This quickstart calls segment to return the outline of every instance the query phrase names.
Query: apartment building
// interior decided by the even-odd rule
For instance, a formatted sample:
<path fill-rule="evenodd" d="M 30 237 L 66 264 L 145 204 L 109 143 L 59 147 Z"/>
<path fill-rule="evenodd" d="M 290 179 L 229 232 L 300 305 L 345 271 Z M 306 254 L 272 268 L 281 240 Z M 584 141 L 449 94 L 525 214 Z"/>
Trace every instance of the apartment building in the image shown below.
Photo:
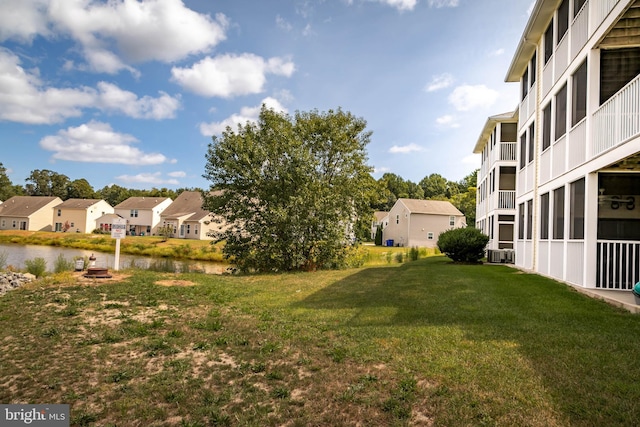
<path fill-rule="evenodd" d="M 490 238 L 487 248 L 487 258 L 493 262 L 513 262 L 515 220 L 516 216 L 516 181 L 517 159 L 517 132 L 518 116 L 517 111 L 493 116 L 488 118 L 473 151 L 481 156 L 481 164 L 477 179 L 478 184 L 476 196 L 476 227 Z"/>
<path fill-rule="evenodd" d="M 516 265 L 578 286 L 606 289 L 630 289 L 640 278 L 640 0 L 537 0 L 506 75 L 506 82 L 519 82 L 521 95 L 517 115 L 516 219 L 514 244 Z"/>

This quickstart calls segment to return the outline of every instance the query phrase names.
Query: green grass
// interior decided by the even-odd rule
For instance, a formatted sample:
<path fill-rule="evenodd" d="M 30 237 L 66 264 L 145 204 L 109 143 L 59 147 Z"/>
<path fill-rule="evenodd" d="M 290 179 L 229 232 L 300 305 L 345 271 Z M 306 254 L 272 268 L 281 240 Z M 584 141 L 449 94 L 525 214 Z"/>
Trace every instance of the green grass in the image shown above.
<path fill-rule="evenodd" d="M 0 402 L 70 403 L 72 425 L 225 425 L 234 426 L 293 425 L 354 425 L 364 422 L 369 426 L 433 425 L 438 426 L 635 426 L 640 418 L 640 317 L 589 298 L 557 282 L 499 265 L 457 265 L 442 257 L 431 257 L 412 262 L 341 271 L 251 276 L 219 276 L 190 273 L 178 275 L 149 271 L 127 271 L 131 276 L 119 283 L 75 286 L 66 277 L 58 283 L 50 278 L 11 292 L 0 298 Z M 158 280 L 177 278 L 193 282 L 196 286 L 158 286 Z"/>

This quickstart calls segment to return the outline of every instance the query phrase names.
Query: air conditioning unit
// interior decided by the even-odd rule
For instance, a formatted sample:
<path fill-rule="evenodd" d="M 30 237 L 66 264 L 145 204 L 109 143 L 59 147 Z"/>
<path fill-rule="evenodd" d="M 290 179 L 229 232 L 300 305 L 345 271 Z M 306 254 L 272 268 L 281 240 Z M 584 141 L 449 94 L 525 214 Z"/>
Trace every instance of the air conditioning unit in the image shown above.
<path fill-rule="evenodd" d="M 504 251 L 505 255 L 505 263 L 513 264 L 515 261 L 515 252 L 512 250 L 506 250 Z"/>
<path fill-rule="evenodd" d="M 493 263 L 505 263 L 505 251 L 503 250 L 488 250 L 487 252 L 487 256 L 488 262 Z"/>

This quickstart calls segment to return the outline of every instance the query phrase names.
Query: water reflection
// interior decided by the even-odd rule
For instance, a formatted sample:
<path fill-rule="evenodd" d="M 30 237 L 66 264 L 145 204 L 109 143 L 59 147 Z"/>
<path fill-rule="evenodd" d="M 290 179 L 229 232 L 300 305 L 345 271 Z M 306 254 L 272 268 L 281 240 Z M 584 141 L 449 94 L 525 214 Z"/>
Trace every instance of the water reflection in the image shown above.
<path fill-rule="evenodd" d="M 34 245 L 0 244 L 0 259 L 6 257 L 5 265 L 13 267 L 20 270 L 25 269 L 25 260 L 32 260 L 36 258 L 43 258 L 47 264 L 47 271 L 53 272 L 57 258 L 61 255 L 68 260 L 72 260 L 76 257 L 81 257 L 87 259 L 92 255 L 96 258 L 95 267 L 105 267 L 113 270 L 115 266 L 115 254 L 103 253 L 78 249 Z M 160 258 L 146 257 L 124 254 L 120 254 L 119 269 L 124 269 L 132 267 L 156 271 L 173 272 L 201 272 L 209 274 L 223 274 L 230 266 L 220 263 L 183 260 L 177 260 L 169 258 Z"/>

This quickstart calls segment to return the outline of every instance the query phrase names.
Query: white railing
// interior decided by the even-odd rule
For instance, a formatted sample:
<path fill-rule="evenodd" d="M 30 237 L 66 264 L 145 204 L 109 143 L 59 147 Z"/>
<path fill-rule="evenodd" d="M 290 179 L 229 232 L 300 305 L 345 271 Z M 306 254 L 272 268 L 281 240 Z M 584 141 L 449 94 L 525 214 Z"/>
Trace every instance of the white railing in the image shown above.
<path fill-rule="evenodd" d="M 566 282 L 582 286 L 584 285 L 584 241 L 568 241 L 567 244 Z"/>
<path fill-rule="evenodd" d="M 559 176 L 565 172 L 566 168 L 566 138 L 567 140 L 566 134 L 553 144 L 552 151 L 553 149 L 552 172 L 552 177 L 555 178 Z"/>
<path fill-rule="evenodd" d="M 590 152 L 590 156 L 594 157 L 600 153 L 615 146 L 640 133 L 640 74 L 616 94 L 608 100 L 594 113 L 593 120 L 593 126 Z"/>
<path fill-rule="evenodd" d="M 505 161 L 516 161 L 517 157 L 517 143 L 500 143 L 500 160 Z"/>
<path fill-rule="evenodd" d="M 574 59 L 585 45 L 588 39 L 589 2 L 585 2 L 585 3 L 574 19 L 571 26 L 571 59 Z"/>
<path fill-rule="evenodd" d="M 539 172 L 540 183 L 543 184 L 547 182 L 551 179 L 551 149 L 548 149 L 543 152 L 540 157 Z"/>
<path fill-rule="evenodd" d="M 516 190 L 500 190 L 498 194 L 498 209 L 515 209 Z"/>
<path fill-rule="evenodd" d="M 568 157 L 568 169 L 571 170 L 575 167 L 585 162 L 586 158 L 587 137 L 586 132 L 586 119 L 584 119 L 571 129 L 569 136 L 569 145 L 568 149 L 570 154 Z"/>
<path fill-rule="evenodd" d="M 556 82 L 568 67 L 569 41 L 569 34 L 568 31 L 558 45 L 556 50 L 554 54 L 555 65 L 555 80 Z"/>
<path fill-rule="evenodd" d="M 553 64 L 554 60 L 553 55 L 544 67 L 543 72 L 542 81 L 543 97 L 548 94 L 553 84 Z"/>
<path fill-rule="evenodd" d="M 596 287 L 606 289 L 630 290 L 640 279 L 640 242 L 636 241 L 599 241 L 597 243 L 597 268 Z"/>
<path fill-rule="evenodd" d="M 591 2 L 592 24 L 590 28 L 590 36 L 594 34 L 612 10 L 621 0 L 599 0 Z"/>

